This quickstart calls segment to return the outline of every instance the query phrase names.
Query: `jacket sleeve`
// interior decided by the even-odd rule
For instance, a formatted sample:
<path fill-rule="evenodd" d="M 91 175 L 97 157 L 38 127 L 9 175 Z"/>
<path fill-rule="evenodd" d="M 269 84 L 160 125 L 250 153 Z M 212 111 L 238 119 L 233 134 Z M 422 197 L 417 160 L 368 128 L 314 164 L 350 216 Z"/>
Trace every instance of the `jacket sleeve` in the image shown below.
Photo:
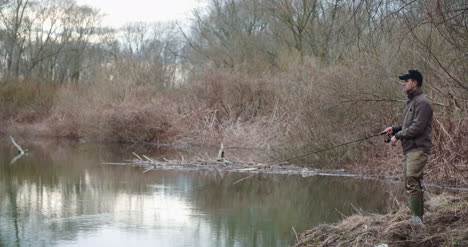
<path fill-rule="evenodd" d="M 422 134 L 429 123 L 432 119 L 432 115 L 433 113 L 431 104 L 427 101 L 420 101 L 415 105 L 413 121 L 409 127 L 403 130 L 399 131 L 396 135 L 396 139 L 410 139 L 415 138 Z"/>
<path fill-rule="evenodd" d="M 392 131 L 394 135 L 395 134 L 402 130 L 402 126 L 400 125 L 396 125 L 392 127 Z"/>

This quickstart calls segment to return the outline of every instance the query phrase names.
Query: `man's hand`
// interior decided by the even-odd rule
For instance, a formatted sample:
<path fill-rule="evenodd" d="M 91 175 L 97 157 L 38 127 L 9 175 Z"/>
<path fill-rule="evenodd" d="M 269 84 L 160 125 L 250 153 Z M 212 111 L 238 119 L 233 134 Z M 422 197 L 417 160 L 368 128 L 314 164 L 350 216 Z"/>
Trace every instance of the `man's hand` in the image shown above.
<path fill-rule="evenodd" d="M 393 131 L 393 127 L 388 127 L 382 132 L 386 132 L 387 135 L 390 136 L 394 134 Z"/>
<path fill-rule="evenodd" d="M 393 147 L 394 146 L 396 145 L 396 142 L 398 142 L 398 139 L 394 136 L 392 136 L 390 143 Z"/>

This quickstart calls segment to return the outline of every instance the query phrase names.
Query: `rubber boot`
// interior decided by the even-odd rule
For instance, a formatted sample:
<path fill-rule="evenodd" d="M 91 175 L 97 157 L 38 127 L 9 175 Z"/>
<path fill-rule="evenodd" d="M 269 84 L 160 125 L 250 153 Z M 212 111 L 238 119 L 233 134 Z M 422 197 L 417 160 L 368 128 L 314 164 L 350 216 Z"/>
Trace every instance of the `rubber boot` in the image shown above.
<path fill-rule="evenodd" d="M 420 195 L 411 195 L 410 198 L 410 203 L 411 215 L 414 217 L 419 217 L 420 220 L 422 220 L 423 212 L 424 214 L 423 194 L 418 194 Z"/>

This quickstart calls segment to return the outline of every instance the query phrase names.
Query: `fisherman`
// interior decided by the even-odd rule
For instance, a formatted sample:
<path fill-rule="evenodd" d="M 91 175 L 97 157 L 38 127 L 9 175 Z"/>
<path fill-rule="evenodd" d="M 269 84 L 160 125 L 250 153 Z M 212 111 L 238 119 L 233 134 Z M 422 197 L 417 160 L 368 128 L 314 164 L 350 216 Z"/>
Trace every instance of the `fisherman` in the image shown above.
<path fill-rule="evenodd" d="M 399 79 L 404 81 L 403 86 L 408 98 L 404 108 L 404 118 L 402 124 L 387 128 L 383 131 L 391 138 L 390 144 L 394 147 L 400 139 L 404 155 L 403 160 L 403 175 L 406 191 L 410 197 L 410 206 L 412 218 L 422 223 L 422 218 L 424 211 L 424 202 L 423 197 L 424 189 L 422 183 L 424 168 L 428 160 L 432 143 L 432 128 L 433 110 L 429 101 L 425 96 L 421 88 L 423 81 L 423 76 L 418 70 L 409 70 L 407 74 L 399 76 Z"/>

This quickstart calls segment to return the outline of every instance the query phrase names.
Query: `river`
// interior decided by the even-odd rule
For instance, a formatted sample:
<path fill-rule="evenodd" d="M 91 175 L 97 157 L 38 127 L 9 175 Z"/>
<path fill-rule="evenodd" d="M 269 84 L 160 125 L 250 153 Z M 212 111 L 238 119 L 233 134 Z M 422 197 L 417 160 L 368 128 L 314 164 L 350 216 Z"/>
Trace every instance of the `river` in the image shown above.
<path fill-rule="evenodd" d="M 396 184 L 354 178 L 263 174 L 235 183 L 249 174 L 206 171 L 155 170 L 143 174 L 141 169 L 135 167 L 101 165 L 105 162 L 120 162 L 133 158 L 131 153 L 135 152 L 157 158 L 167 157 L 171 159 L 195 155 L 201 151 L 194 148 L 180 148 L 94 143 L 83 143 L 42 138 L 20 138 L 16 141 L 24 148 L 29 149 L 29 153 L 10 165 L 12 159 L 19 153 L 8 138 L 2 137 L 0 143 L 0 246 L 202 246 L 287 246 L 295 243 L 296 235 L 321 223 L 333 223 L 360 210 L 367 213 L 384 213 L 390 194 Z"/>

